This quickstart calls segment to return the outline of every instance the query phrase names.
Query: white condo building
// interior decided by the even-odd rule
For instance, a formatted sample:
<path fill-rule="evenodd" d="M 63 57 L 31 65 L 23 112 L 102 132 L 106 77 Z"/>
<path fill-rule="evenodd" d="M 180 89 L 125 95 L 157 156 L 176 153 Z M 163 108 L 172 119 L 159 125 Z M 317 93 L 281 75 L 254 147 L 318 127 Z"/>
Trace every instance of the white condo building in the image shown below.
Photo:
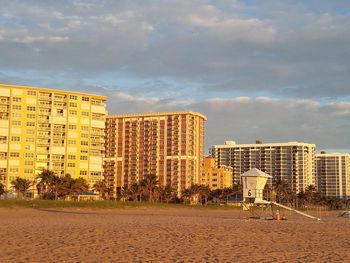
<path fill-rule="evenodd" d="M 322 153 L 316 155 L 316 170 L 318 190 L 324 195 L 327 196 L 348 199 L 346 198 L 350 198 L 350 154 L 338 153 Z"/>
<path fill-rule="evenodd" d="M 254 144 L 238 144 L 234 141 L 227 141 L 222 145 L 215 145 L 210 148 L 210 155 L 215 158 L 217 167 L 226 166 L 231 166 L 233 169 L 233 178 L 236 183 L 241 181 L 240 175 L 253 168 L 257 168 L 262 171 L 272 176 L 272 182 L 279 178 L 284 180 L 289 183 L 293 191 L 297 193 L 305 190 L 308 185 L 316 185 L 315 160 L 315 144 L 299 142 L 275 143 L 263 143 L 259 140 Z"/>

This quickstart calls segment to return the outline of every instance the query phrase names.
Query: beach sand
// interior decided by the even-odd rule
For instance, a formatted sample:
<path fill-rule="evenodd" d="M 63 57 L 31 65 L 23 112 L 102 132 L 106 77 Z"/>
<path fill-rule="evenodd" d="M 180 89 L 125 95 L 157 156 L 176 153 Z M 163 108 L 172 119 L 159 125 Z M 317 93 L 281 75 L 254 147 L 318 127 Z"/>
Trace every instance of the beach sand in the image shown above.
<path fill-rule="evenodd" d="M 295 214 L 287 214 L 288 220 L 280 221 L 248 219 L 249 213 L 236 210 L 171 208 L 167 209 L 142 208 L 106 210 L 80 209 L 38 209 L 23 208 L 19 209 L 0 209 L 0 262 L 350 262 L 350 219 L 338 218 L 336 213 L 329 213 L 323 216 L 323 220 L 318 222 Z"/>

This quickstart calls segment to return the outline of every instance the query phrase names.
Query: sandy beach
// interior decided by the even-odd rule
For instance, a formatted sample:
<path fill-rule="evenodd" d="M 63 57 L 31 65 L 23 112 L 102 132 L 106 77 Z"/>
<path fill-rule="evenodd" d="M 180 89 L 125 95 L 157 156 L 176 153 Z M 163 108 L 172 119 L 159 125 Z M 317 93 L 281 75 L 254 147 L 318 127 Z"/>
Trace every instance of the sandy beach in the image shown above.
<path fill-rule="evenodd" d="M 329 213 L 319 222 L 293 214 L 285 221 L 278 221 L 247 219 L 248 213 L 235 210 L 203 209 L 185 209 L 181 208 L 162 209 L 144 208 L 105 210 L 81 209 L 33 209 L 27 208 L 13 209 L 1 208 L 0 213 L 0 239 L 1 245 L 0 262 L 350 262 L 350 219 L 338 218 L 336 213 Z"/>

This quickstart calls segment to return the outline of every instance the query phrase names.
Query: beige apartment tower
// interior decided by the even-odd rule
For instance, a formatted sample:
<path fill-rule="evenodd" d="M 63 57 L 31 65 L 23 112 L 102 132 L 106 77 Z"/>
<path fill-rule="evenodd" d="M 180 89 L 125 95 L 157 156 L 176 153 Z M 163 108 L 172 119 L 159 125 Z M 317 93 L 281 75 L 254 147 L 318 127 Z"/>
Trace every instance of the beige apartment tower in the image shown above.
<path fill-rule="evenodd" d="M 178 193 L 196 183 L 200 183 L 200 178 L 202 171 L 204 136 L 204 123 L 206 119 L 205 115 L 189 111 L 184 112 L 171 112 L 117 115 L 107 116 L 106 125 L 104 175 L 108 182 L 115 190 L 118 188 L 128 188 L 134 183 L 139 181 L 146 175 L 152 174 L 157 175 L 161 186 L 170 185 L 179 191 Z"/>
<path fill-rule="evenodd" d="M 11 185 L 11 181 L 17 177 L 23 177 L 34 182 L 36 175 L 44 169 L 51 169 L 59 175 L 69 174 L 73 177 L 84 177 L 90 184 L 102 178 L 105 118 L 107 113 L 105 103 L 106 97 L 67 91 L 0 84 L 0 178 L 8 190 Z"/>
<path fill-rule="evenodd" d="M 304 191 L 307 186 L 312 185 L 316 185 L 315 162 L 315 144 L 311 144 L 299 142 L 275 143 L 263 143 L 259 140 L 254 144 L 237 144 L 233 141 L 226 141 L 224 145 L 215 145 L 210 148 L 210 155 L 215 158 L 218 167 L 225 166 L 231 166 L 233 169 L 233 178 L 235 183 L 240 182 L 240 175 L 254 167 L 272 176 L 272 180 L 268 183 L 273 183 L 278 179 L 282 179 L 288 182 L 294 192 Z"/>
<path fill-rule="evenodd" d="M 317 181 L 318 189 L 320 193 L 326 196 L 339 198 L 346 199 L 350 199 L 350 154 L 338 153 L 322 153 L 316 155 L 316 169 Z"/>

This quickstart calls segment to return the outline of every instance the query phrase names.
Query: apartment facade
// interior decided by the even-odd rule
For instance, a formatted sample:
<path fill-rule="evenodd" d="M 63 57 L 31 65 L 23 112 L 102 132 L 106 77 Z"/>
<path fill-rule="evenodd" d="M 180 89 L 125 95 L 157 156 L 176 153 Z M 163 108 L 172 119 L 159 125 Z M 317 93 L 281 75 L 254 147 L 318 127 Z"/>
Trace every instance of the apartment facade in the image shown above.
<path fill-rule="evenodd" d="M 115 115 L 107 117 L 106 125 L 104 175 L 107 180 L 109 185 L 116 189 L 120 187 L 124 188 L 128 188 L 134 183 L 142 179 L 144 175 L 154 174 L 158 176 L 161 186 L 170 185 L 178 190 L 178 193 L 187 188 L 192 184 L 199 183 L 202 170 L 204 135 L 204 124 L 206 117 L 199 113 L 188 111 L 184 112 L 170 112 L 135 114 Z"/>
<path fill-rule="evenodd" d="M 275 143 L 263 143 L 259 141 L 254 144 L 237 144 L 233 141 L 226 141 L 224 145 L 215 145 L 210 148 L 210 155 L 215 158 L 217 167 L 226 166 L 231 166 L 233 169 L 233 178 L 235 183 L 240 182 L 240 175 L 254 167 L 272 176 L 272 180 L 270 184 L 279 178 L 288 182 L 294 192 L 304 191 L 307 186 L 312 185 L 316 185 L 315 160 L 315 144 L 311 144 L 299 142 Z"/>
<path fill-rule="evenodd" d="M 30 87 L 7 85 L 0 85 L 0 179 L 9 190 L 11 181 L 17 177 L 22 177 L 34 181 L 37 174 L 44 169 L 49 169 L 54 171 L 59 175 L 69 174 L 73 177 L 83 177 L 91 184 L 98 180 L 102 179 L 105 119 L 107 114 L 105 103 L 106 97 L 75 92 Z"/>
<path fill-rule="evenodd" d="M 220 168 L 217 168 L 215 162 L 215 158 L 209 156 L 204 158 L 204 171 L 203 171 L 201 184 L 208 186 L 211 190 L 221 189 L 226 188 L 232 188 L 233 184 L 233 168 L 231 167 L 222 165 Z"/>
<path fill-rule="evenodd" d="M 350 199 L 350 154 L 334 153 L 322 153 L 316 155 L 316 171 L 318 191 L 326 196 L 339 198 L 346 199 Z"/>

